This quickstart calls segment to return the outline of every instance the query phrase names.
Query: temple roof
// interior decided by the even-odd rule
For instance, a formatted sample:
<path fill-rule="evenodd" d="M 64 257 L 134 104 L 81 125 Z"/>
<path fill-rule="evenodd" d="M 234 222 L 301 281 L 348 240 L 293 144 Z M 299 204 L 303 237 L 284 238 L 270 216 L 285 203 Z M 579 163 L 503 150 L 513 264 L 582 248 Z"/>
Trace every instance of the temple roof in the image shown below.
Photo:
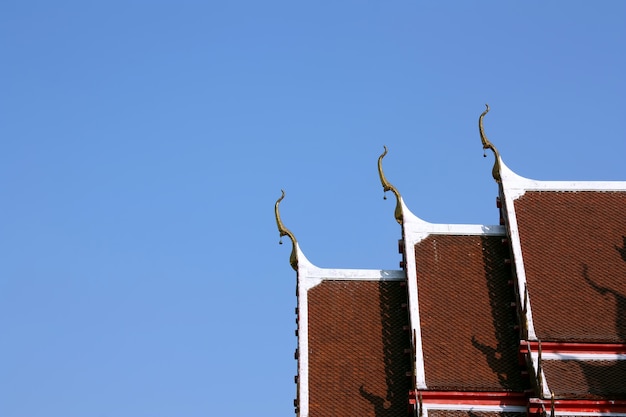
<path fill-rule="evenodd" d="M 521 177 L 508 168 L 483 131 L 483 120 L 489 108 L 478 119 L 483 148 L 492 150 L 496 159 L 491 173 L 498 184 L 499 225 L 435 224 L 422 221 L 407 208 L 399 191 L 385 178 L 381 164 L 388 148 L 377 160 L 382 187 L 396 197 L 395 220 L 402 225 L 402 270 L 358 270 L 317 268 L 304 257 L 294 236 L 281 222 L 276 201 L 276 216 L 280 235 L 290 237 L 293 246 L 290 261 L 297 273 L 298 394 L 295 404 L 299 416 L 401 416 L 419 410 L 422 416 L 433 417 L 545 415 L 555 408 L 563 415 L 626 415 L 626 215 L 626 182 L 598 181 L 538 181 Z"/>

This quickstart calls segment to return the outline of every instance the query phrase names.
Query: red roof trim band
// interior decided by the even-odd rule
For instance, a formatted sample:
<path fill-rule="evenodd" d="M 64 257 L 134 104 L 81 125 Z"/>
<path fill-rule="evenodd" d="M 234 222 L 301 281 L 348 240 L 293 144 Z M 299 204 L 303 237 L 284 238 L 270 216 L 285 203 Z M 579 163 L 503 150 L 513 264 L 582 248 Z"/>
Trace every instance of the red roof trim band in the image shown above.
<path fill-rule="evenodd" d="M 569 412 L 573 414 L 582 412 L 589 413 L 598 413 L 602 414 L 611 413 L 626 413 L 626 401 L 620 400 L 599 400 L 595 401 L 589 400 L 554 400 L 554 408 L 561 414 Z M 551 400 L 542 400 L 534 398 L 529 399 L 529 414 L 538 413 L 544 406 L 546 410 L 550 410 L 551 404 Z"/>
<path fill-rule="evenodd" d="M 541 348 L 543 353 L 576 353 L 599 354 L 626 354 L 626 344 L 604 343 L 578 343 L 556 342 L 541 342 Z M 534 352 L 539 351 L 539 343 L 532 341 L 522 341 L 520 348 L 520 353 L 527 353 L 529 349 Z"/>
<path fill-rule="evenodd" d="M 526 394 L 522 392 L 475 392 L 453 391 L 418 391 L 417 393 L 421 396 L 422 402 L 426 404 L 446 404 L 453 403 L 461 405 L 510 406 L 526 406 L 528 402 Z M 409 395 L 411 399 L 415 399 L 416 395 L 416 391 L 411 391 Z"/>

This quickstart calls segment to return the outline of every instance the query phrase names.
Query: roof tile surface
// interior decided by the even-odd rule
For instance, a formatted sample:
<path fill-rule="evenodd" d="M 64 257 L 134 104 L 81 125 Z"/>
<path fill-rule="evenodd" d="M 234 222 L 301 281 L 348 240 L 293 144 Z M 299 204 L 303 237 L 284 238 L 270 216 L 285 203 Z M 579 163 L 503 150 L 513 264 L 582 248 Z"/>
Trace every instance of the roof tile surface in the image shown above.
<path fill-rule="evenodd" d="M 510 278 L 510 267 L 503 262 L 509 251 L 499 236 L 466 236 L 432 235 L 415 246 L 420 315 L 425 368 L 426 384 L 429 389 L 440 390 L 520 391 L 524 388 L 518 363 L 518 337 L 513 328 L 515 315 L 511 305 L 514 290 L 507 283 Z"/>
<path fill-rule="evenodd" d="M 536 335 L 541 340 L 626 343 L 626 192 L 543 192 L 533 191 L 525 194 L 514 202 L 518 223 L 522 252 Z"/>
<path fill-rule="evenodd" d="M 549 387 L 555 394 L 555 398 L 582 399 L 626 399 L 626 361 L 589 361 L 567 360 L 543 360 L 542 366 Z"/>
<path fill-rule="evenodd" d="M 407 302 L 406 286 L 397 281 L 325 281 L 308 291 L 309 311 L 309 405 L 311 417 L 347 416 L 380 417 L 406 416 L 411 379 L 405 374 L 411 369 L 410 356 L 404 350 L 410 346 L 409 332 L 405 328 L 408 322 L 407 310 L 401 306 Z"/>

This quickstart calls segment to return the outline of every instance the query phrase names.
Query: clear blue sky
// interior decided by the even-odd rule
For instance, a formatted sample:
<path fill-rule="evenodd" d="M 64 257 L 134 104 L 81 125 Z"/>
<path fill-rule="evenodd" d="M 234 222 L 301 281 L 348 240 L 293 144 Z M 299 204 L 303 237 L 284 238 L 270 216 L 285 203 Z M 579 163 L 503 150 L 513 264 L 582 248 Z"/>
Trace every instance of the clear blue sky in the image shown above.
<path fill-rule="evenodd" d="M 485 2 L 359 1 L 4 1 L 0 5 L 0 417 L 291 416 L 295 391 L 295 274 L 288 264 L 290 244 L 279 246 L 272 206 L 284 187 L 283 218 L 312 262 L 323 267 L 398 269 L 400 229 L 393 217 L 394 201 L 383 200 L 375 160 L 387 144 L 386 173 L 415 214 L 431 222 L 497 224 L 496 185 L 491 176 L 493 157 L 483 158 L 476 122 L 486 102 L 493 108 L 485 120 L 486 131 L 509 167 L 522 175 L 536 179 L 626 180 L 626 1 Z"/>

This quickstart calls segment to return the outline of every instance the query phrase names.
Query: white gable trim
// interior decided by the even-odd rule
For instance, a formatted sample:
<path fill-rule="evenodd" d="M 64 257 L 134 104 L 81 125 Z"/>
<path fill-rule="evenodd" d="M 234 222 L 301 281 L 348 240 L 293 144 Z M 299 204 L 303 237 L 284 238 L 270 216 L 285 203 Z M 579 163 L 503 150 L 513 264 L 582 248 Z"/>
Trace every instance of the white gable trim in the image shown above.
<path fill-rule="evenodd" d="M 608 192 L 615 191 L 626 191 L 626 181 L 543 181 L 526 178 L 518 175 L 505 165 L 501 158 L 499 159 L 500 167 L 500 174 L 503 187 L 508 191 L 513 200 L 517 199 L 527 191 L 604 191 Z"/>
<path fill-rule="evenodd" d="M 304 417 L 309 417 L 309 378 L 308 319 L 308 286 L 313 286 L 306 274 L 310 263 L 306 258 L 300 249 L 299 245 L 295 243 L 296 247 L 298 264 L 297 276 L 298 286 L 297 292 L 298 300 L 298 378 L 298 396 L 299 416 Z"/>

